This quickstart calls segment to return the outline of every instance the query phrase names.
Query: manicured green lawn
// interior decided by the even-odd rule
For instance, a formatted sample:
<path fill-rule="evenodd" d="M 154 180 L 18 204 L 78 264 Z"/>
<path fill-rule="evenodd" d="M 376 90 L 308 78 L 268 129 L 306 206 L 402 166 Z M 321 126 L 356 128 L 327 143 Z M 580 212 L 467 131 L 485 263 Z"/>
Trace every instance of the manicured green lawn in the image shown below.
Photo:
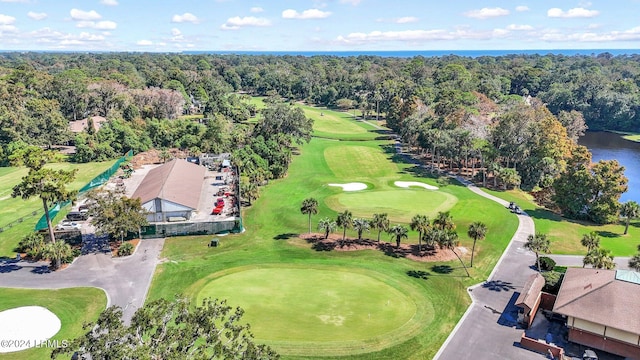
<path fill-rule="evenodd" d="M 26 175 L 28 171 L 26 168 L 12 168 L 0 168 L 0 226 L 3 230 L 0 234 L 0 256 L 14 256 L 13 250 L 23 236 L 34 229 L 35 224 L 44 213 L 41 200 L 37 197 L 26 200 L 11 197 L 12 188 L 20 182 L 22 177 Z M 62 169 L 67 170 L 74 169 L 78 169 L 76 179 L 70 184 L 69 188 L 74 189 L 80 189 L 92 179 L 110 167 L 116 161 L 107 161 L 107 162 L 79 164 L 71 163 L 54 163 L 47 166 L 57 170 Z M 25 216 L 29 217 L 22 222 L 14 224 L 9 227 L 8 225 L 18 219 Z"/>
<path fill-rule="evenodd" d="M 349 140 L 372 140 L 381 136 L 372 125 L 366 122 L 355 120 L 352 113 L 336 111 L 325 108 L 311 107 L 312 106 L 299 105 L 304 111 L 306 116 L 314 120 L 314 136 L 325 138 Z"/>
<path fill-rule="evenodd" d="M 106 306 L 106 296 L 102 290 L 95 288 L 74 288 L 55 290 L 44 290 L 0 288 L 0 311 L 23 306 L 43 306 L 58 316 L 61 321 L 61 329 L 52 339 L 61 342 L 65 340 L 70 341 L 84 333 L 82 323 L 95 321 Z M 12 359 L 31 360 L 49 359 L 52 350 L 42 347 L 29 349 L 18 352 L 0 354 L 0 360 L 8 360 Z M 0 326 L 11 326 L 11 324 L 1 324 Z"/>
<path fill-rule="evenodd" d="M 586 255 L 586 248 L 579 244 L 582 236 L 591 232 L 596 232 L 601 238 L 600 246 L 607 249 L 611 250 L 614 256 L 631 256 L 637 252 L 637 247 L 640 243 L 640 221 L 632 221 L 627 235 L 624 235 L 624 223 L 615 224 L 599 225 L 586 222 L 567 219 L 536 205 L 528 194 L 518 190 L 502 191 L 484 190 L 505 200 L 515 202 L 533 218 L 537 231 L 548 235 L 551 241 L 551 252 L 557 254 L 567 254 Z"/>
<path fill-rule="evenodd" d="M 433 318 L 433 309 L 420 306 L 407 294 L 407 287 L 380 273 L 366 272 L 355 272 L 353 267 L 321 266 L 295 266 L 285 264 L 272 267 L 234 268 L 235 272 L 223 271 L 219 274 L 213 274 L 209 283 L 199 291 L 197 298 L 200 303 L 205 297 L 226 298 L 230 303 L 237 304 L 246 310 L 246 321 L 250 323 L 257 340 L 277 347 L 284 346 L 289 348 L 288 353 L 306 354 L 308 348 L 313 347 L 327 355 L 345 353 L 345 347 L 353 350 L 364 346 L 384 348 L 411 335 L 416 326 L 404 326 L 418 318 Z M 420 316 L 416 315 L 417 310 L 421 312 Z"/>
<path fill-rule="evenodd" d="M 393 185 L 393 181 L 418 181 L 438 186 L 434 179 L 418 175 L 413 165 L 403 163 L 391 153 L 392 145 L 389 141 L 361 141 L 353 141 L 352 134 L 328 133 L 335 140 L 316 138 L 300 148 L 301 155 L 293 159 L 287 177 L 272 181 L 261 190 L 261 197 L 249 208 L 243 211 L 245 233 L 221 237 L 221 247 L 207 248 L 210 237 L 189 237 L 171 238 L 166 241 L 162 256 L 166 261 L 157 268 L 149 294 L 149 300 L 183 293 L 195 300 L 217 292 L 246 306 L 245 319 L 252 325 L 252 329 L 288 359 L 340 358 L 345 359 L 429 359 L 435 354 L 470 303 L 465 287 L 486 279 L 517 227 L 517 218 L 498 204 L 485 199 L 456 184 L 446 185 L 435 191 L 418 188 L 402 189 Z M 314 228 L 322 217 L 336 218 L 335 201 L 350 201 L 353 195 L 355 201 L 346 205 L 353 212 L 369 218 L 375 208 L 366 208 L 366 202 L 385 198 L 400 210 L 406 201 L 406 213 L 393 220 L 402 221 L 417 213 L 432 214 L 436 207 L 446 203 L 456 224 L 461 244 L 470 250 L 472 242 L 465 233 L 472 221 L 483 221 L 488 227 L 487 239 L 479 242 L 470 279 L 466 276 L 459 262 L 417 262 L 371 250 L 348 252 L 313 250 L 311 245 L 296 236 L 307 231 L 307 216 L 300 213 L 300 204 L 305 198 L 314 197 L 319 201 L 319 213 L 312 218 Z M 364 315 L 387 316 L 375 306 L 382 299 L 394 307 L 407 307 L 407 298 L 416 305 L 412 316 L 400 309 L 397 316 L 411 318 L 400 326 L 393 322 L 379 330 L 355 330 L 337 340 L 333 333 L 343 331 L 346 323 L 340 328 L 321 326 L 309 315 L 282 315 L 282 323 L 272 324 L 262 306 L 276 306 L 275 313 L 287 310 L 301 314 L 318 312 L 324 291 L 326 295 L 324 320 L 335 323 L 338 319 L 328 312 L 337 301 L 340 305 L 335 314 L 348 318 L 347 309 L 361 322 Z M 370 188 L 349 194 L 327 183 L 365 182 Z M 273 326 L 316 336 L 294 340 L 279 339 Z M 341 291 L 355 282 L 369 283 L 369 289 L 359 288 L 359 295 Z M 417 243 L 416 232 L 410 232 L 407 243 Z M 377 231 L 363 235 L 375 239 Z M 382 241 L 390 241 L 389 235 L 383 233 Z M 347 231 L 348 236 L 355 236 L 354 231 Z M 462 258 L 469 264 L 469 254 Z M 291 269 L 302 273 L 293 275 Z"/>

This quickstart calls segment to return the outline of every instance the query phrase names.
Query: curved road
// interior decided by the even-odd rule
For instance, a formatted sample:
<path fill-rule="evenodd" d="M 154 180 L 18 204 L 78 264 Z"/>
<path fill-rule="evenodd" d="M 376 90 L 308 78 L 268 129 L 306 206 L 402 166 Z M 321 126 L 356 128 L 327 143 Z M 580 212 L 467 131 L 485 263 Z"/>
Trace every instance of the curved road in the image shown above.
<path fill-rule="evenodd" d="M 20 261 L 5 259 L 0 259 L 0 287 L 46 289 L 53 289 L 88 286 L 100 288 L 105 291 L 107 298 L 107 306 L 116 305 L 122 307 L 124 321 L 128 323 L 137 309 L 143 305 L 164 243 L 164 239 L 147 239 L 141 241 L 133 255 L 123 258 L 112 258 L 111 255 L 99 252 L 80 256 L 64 270 L 53 272 L 48 270 L 49 262 L 38 262 Z"/>
<path fill-rule="evenodd" d="M 516 327 L 517 319 L 515 309 L 512 304 L 529 276 L 536 272 L 530 267 L 536 256 L 524 248 L 527 237 L 535 232 L 534 224 L 531 218 L 525 214 L 518 215 L 519 225 L 508 246 L 496 265 L 486 282 L 470 287 L 468 291 L 472 299 L 472 303 L 433 359 L 452 360 L 472 359 L 477 360 L 514 359 L 524 360 L 545 358 L 542 355 L 517 347 L 523 330 Z M 467 186 L 470 190 L 479 195 L 499 203 L 506 207 L 508 202 L 486 193 L 467 181 L 457 178 L 461 182 Z"/>

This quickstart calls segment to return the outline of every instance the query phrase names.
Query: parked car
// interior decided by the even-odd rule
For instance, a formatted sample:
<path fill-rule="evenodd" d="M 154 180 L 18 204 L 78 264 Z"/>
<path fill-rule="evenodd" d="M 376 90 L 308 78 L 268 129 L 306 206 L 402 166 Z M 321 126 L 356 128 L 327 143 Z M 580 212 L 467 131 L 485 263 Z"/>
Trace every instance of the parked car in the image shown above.
<path fill-rule="evenodd" d="M 583 356 L 583 360 L 598 360 L 598 356 L 597 355 L 593 350 L 588 349 L 584 351 Z"/>
<path fill-rule="evenodd" d="M 62 231 L 66 231 L 79 230 L 81 229 L 81 225 L 77 223 L 73 222 L 69 220 L 63 220 L 62 222 L 57 225 L 56 224 L 55 230 Z"/>
<path fill-rule="evenodd" d="M 84 221 L 88 219 L 88 210 L 84 210 L 82 211 L 73 211 L 68 213 L 66 217 L 68 220 L 75 221 Z"/>

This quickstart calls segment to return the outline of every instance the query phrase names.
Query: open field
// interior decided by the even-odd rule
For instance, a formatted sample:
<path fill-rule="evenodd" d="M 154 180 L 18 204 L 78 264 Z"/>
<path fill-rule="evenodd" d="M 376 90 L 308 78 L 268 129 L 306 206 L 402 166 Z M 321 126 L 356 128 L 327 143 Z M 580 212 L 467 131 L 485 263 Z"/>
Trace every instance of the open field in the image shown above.
<path fill-rule="evenodd" d="M 514 201 L 533 218 L 537 231 L 547 234 L 551 241 L 551 252 L 557 254 L 569 254 L 586 255 L 586 248 L 579 244 L 582 236 L 591 232 L 596 232 L 601 238 L 600 246 L 607 249 L 611 250 L 614 256 L 631 256 L 637 252 L 637 247 L 640 243 L 640 221 L 631 221 L 627 235 L 623 235 L 624 229 L 623 222 L 616 224 L 598 225 L 586 222 L 567 219 L 562 217 L 557 214 L 536 205 L 528 194 L 518 190 L 504 191 L 495 191 L 483 189 L 487 192 L 508 201 Z"/>
<path fill-rule="evenodd" d="M 19 168 L 12 167 L 8 168 L 0 168 L 0 226 L 4 229 L 0 234 L 0 256 L 14 256 L 13 249 L 24 235 L 33 230 L 36 223 L 43 214 L 43 209 L 41 200 L 37 197 L 26 200 L 11 197 L 12 188 L 21 181 L 21 178 L 27 174 L 28 170 L 25 168 Z M 55 163 L 46 165 L 56 170 L 61 169 L 67 170 L 74 169 L 78 169 L 76 179 L 68 186 L 72 189 L 80 189 L 92 179 L 110 167 L 116 160 L 106 162 L 81 164 L 69 163 Z M 16 224 L 11 227 L 7 227 L 8 224 L 24 216 L 29 216 L 22 223 Z"/>
<path fill-rule="evenodd" d="M 82 323 L 96 320 L 101 311 L 106 308 L 106 296 L 102 290 L 94 288 L 74 288 L 55 290 L 43 290 L 0 288 L 0 311 L 18 307 L 35 305 L 44 307 L 56 314 L 61 321 L 61 329 L 52 339 L 61 341 L 65 340 L 69 341 L 83 334 Z M 29 349 L 18 352 L 0 354 L 0 360 L 20 359 L 25 360 L 37 360 L 50 358 L 51 348 L 42 347 Z M 2 326 L 12 326 L 9 324 L 2 324 Z"/>
<path fill-rule="evenodd" d="M 354 140 L 354 134 L 324 133 L 332 139 L 315 138 L 300 148 L 301 155 L 294 158 L 287 177 L 273 181 L 261 190 L 261 196 L 251 207 L 243 211 L 246 233 L 221 237 L 221 247 L 207 248 L 210 237 L 184 237 L 167 239 L 162 255 L 167 260 L 157 268 L 148 299 L 173 297 L 177 293 L 183 293 L 197 302 L 208 295 L 229 297 L 245 307 L 245 317 L 259 341 L 273 345 L 286 359 L 318 359 L 327 357 L 346 359 L 427 359 L 433 357 L 470 302 L 464 287 L 486 279 L 517 227 L 517 218 L 499 205 L 483 198 L 456 184 L 440 186 L 435 179 L 422 176 L 419 170 L 395 154 L 390 141 L 375 140 L 379 133 L 358 131 Z M 462 245 L 470 249 L 472 241 L 465 232 L 472 221 L 484 221 L 489 229 L 487 239 L 479 242 L 471 278 L 466 277 L 459 262 L 416 262 L 371 250 L 350 252 L 316 251 L 296 235 L 307 231 L 307 216 L 300 213 L 300 203 L 309 196 L 319 200 L 319 213 L 312 218 L 313 226 L 323 217 L 336 218 L 336 205 L 346 201 L 345 208 L 370 219 L 376 209 L 365 207 L 368 202 L 384 203 L 393 201 L 393 207 L 406 213 L 393 216 L 395 221 L 404 221 L 417 213 L 430 214 L 439 206 L 450 208 Z M 393 307 L 406 307 L 417 310 L 390 309 L 403 323 L 388 321 L 378 330 L 364 330 L 371 314 L 371 322 L 389 315 L 376 306 L 381 300 Z M 394 181 L 416 181 L 438 186 L 438 190 L 396 187 Z M 326 184 L 364 182 L 368 189 L 351 193 Z M 274 326 L 301 334 L 316 334 L 287 340 Z M 354 295 L 348 289 L 355 286 L 353 281 L 371 284 Z M 271 309 L 278 314 L 288 309 L 292 314 L 282 314 L 278 324 L 268 317 Z M 405 243 L 417 243 L 417 233 L 411 231 Z M 323 319 L 334 324 L 330 326 L 318 323 Z M 377 232 L 363 234 L 373 240 Z M 352 321 L 360 324 L 349 331 Z M 381 240 L 388 241 L 390 236 L 384 233 Z M 348 231 L 348 236 L 355 236 L 354 231 Z M 469 254 L 463 257 L 468 264 Z"/>

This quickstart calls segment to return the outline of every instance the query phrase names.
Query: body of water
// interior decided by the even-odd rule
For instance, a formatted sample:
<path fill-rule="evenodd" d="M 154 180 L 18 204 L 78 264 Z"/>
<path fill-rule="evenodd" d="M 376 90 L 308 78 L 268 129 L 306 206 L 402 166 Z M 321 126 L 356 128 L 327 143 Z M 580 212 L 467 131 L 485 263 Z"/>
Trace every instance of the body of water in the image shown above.
<path fill-rule="evenodd" d="M 591 56 L 606 53 L 616 56 L 621 55 L 629 55 L 640 54 L 640 49 L 532 49 L 525 50 L 412 50 L 390 51 L 265 51 L 226 51 L 222 50 L 218 51 L 214 50 L 208 51 L 186 51 L 182 54 L 207 54 L 230 55 L 261 55 L 284 56 L 302 56 L 306 57 L 315 56 L 327 56 L 346 57 L 369 56 L 409 58 L 418 56 L 427 57 L 440 57 L 453 55 L 474 58 L 485 56 L 498 57 L 496 56 L 519 55 L 545 55 L 549 54 L 570 56 L 579 55 Z"/>
<path fill-rule="evenodd" d="M 620 135 L 606 132 L 587 132 L 579 141 L 580 144 L 585 146 L 590 150 L 593 155 L 593 163 L 602 160 L 616 160 L 625 167 L 625 174 L 629 180 L 627 193 L 622 193 L 621 202 L 632 200 L 640 203 L 640 144 L 623 139 Z"/>

